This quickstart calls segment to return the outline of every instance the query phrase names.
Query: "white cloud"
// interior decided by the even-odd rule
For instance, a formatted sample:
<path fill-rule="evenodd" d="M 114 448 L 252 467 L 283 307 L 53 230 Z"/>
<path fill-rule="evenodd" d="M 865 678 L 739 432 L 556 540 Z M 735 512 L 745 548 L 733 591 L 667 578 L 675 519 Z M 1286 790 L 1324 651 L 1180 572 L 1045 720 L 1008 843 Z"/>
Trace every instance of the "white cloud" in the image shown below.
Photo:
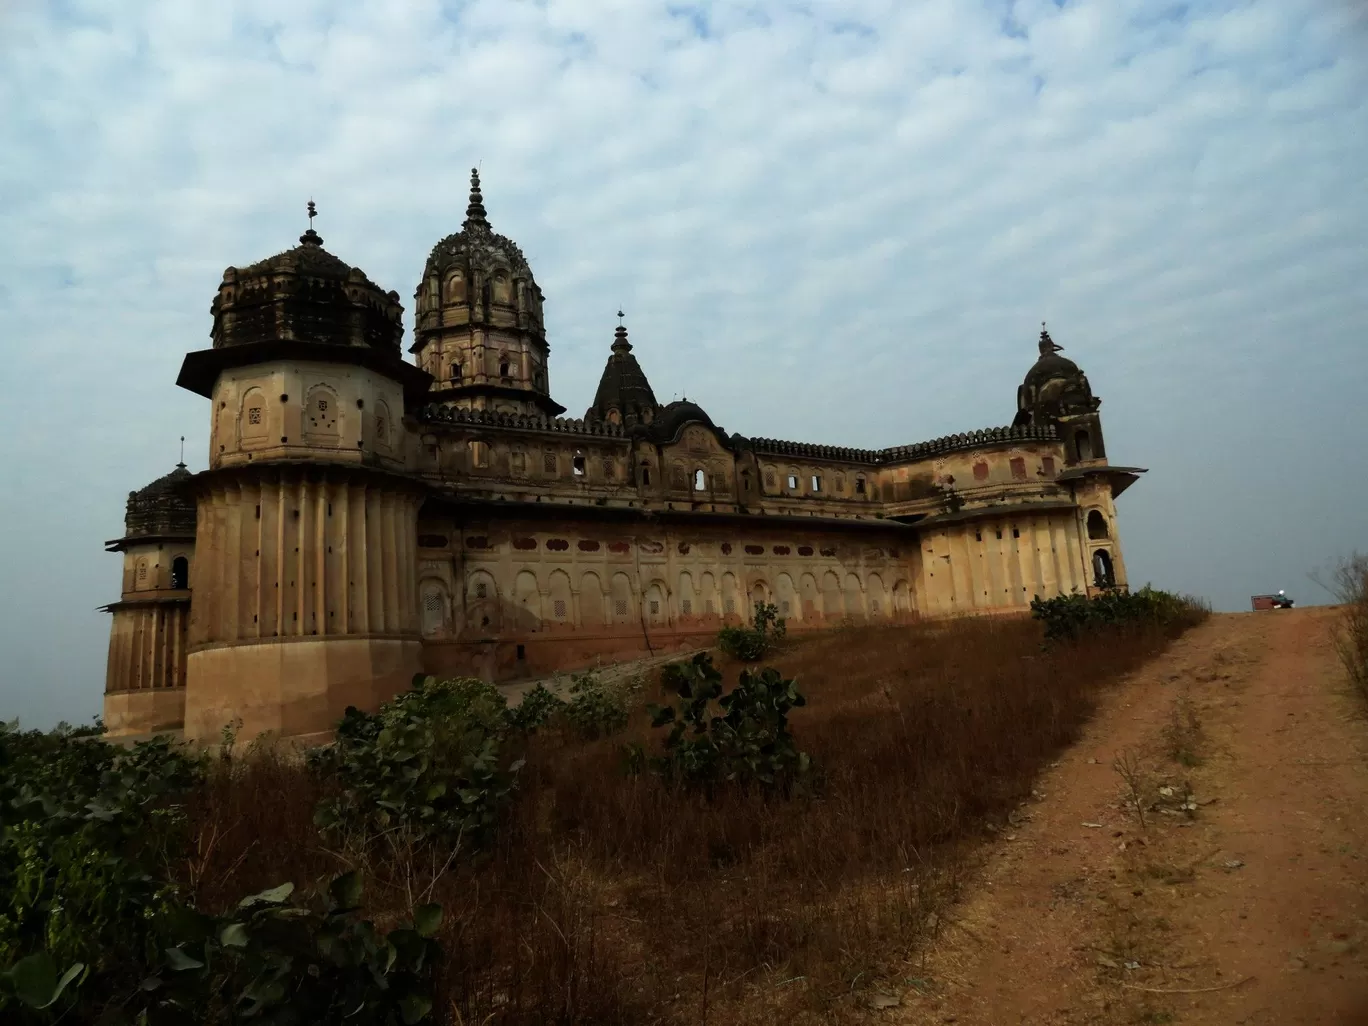
<path fill-rule="evenodd" d="M 208 304 L 221 272 L 291 246 L 313 195 L 328 247 L 410 301 L 428 249 L 464 219 L 467 168 L 480 162 L 491 221 L 523 246 L 548 297 L 554 394 L 576 413 L 589 403 L 621 303 L 639 356 L 663 398 L 686 391 L 732 431 L 876 447 L 1009 421 L 1042 317 L 1101 392 L 1112 454 L 1154 469 L 1123 501 L 1123 539 L 1132 573 L 1234 604 L 1253 589 L 1299 586 L 1300 572 L 1358 544 L 1367 487 L 1353 471 L 1365 423 L 1368 205 L 1360 184 L 1368 152 L 1363 9 L 1338 0 L 1238 0 L 1161 5 L 1144 0 L 718 2 L 687 7 L 630 0 L 307 2 L 52 4 L 8 1 L 0 19 L 0 333 L 8 372 L 0 384 L 0 427 L 11 446 L 3 550 L 8 579 L 0 640 L 14 667 L 0 706 L 41 720 L 97 710 L 106 622 L 92 607 L 116 597 L 117 564 L 98 544 L 118 533 L 125 493 L 166 471 L 186 433 L 192 466 L 203 466 L 208 410 L 172 385 L 183 352 L 208 345 Z"/>

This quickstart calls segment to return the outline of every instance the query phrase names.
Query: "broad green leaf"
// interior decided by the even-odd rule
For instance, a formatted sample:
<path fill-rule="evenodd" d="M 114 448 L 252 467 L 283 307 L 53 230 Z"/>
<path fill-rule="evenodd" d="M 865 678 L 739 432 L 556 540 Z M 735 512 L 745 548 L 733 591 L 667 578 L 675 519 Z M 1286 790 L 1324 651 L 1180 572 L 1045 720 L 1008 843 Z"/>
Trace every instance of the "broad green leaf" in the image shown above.
<path fill-rule="evenodd" d="M 203 968 L 204 963 L 188 955 L 178 946 L 165 949 L 168 962 L 173 970 L 180 971 Z"/>
<path fill-rule="evenodd" d="M 414 913 L 414 928 L 419 935 L 426 938 L 434 935 L 439 928 L 442 920 L 442 909 L 439 903 L 430 903 L 419 906 Z"/>
<path fill-rule="evenodd" d="M 294 884 L 289 881 L 278 886 L 244 898 L 238 904 L 239 910 L 253 905 L 266 903 L 273 904 L 283 903 L 294 890 Z"/>
<path fill-rule="evenodd" d="M 244 948 L 248 945 L 250 937 L 244 924 L 235 922 L 224 927 L 220 933 L 219 940 L 224 947 Z"/>
<path fill-rule="evenodd" d="M 399 1002 L 401 1015 L 406 1026 L 413 1026 L 428 1017 L 433 1005 L 432 999 L 423 994 L 411 993 L 404 996 Z"/>
<path fill-rule="evenodd" d="M 352 870 L 333 879 L 329 886 L 329 894 L 339 908 L 348 910 L 356 908 L 360 905 L 363 888 L 361 876 L 358 870 Z"/>
<path fill-rule="evenodd" d="M 84 965 L 78 963 L 64 973 L 59 982 L 54 961 L 47 952 L 39 952 L 19 960 L 6 973 L 20 1002 L 35 1009 L 45 1009 L 55 1002 L 67 984 L 84 969 Z"/>

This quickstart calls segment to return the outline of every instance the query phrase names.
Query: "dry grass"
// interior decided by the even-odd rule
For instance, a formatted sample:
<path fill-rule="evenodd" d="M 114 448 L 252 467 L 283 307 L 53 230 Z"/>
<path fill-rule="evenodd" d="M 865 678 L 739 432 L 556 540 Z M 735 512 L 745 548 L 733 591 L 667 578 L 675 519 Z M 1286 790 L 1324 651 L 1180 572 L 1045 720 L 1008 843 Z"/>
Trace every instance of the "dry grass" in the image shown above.
<path fill-rule="evenodd" d="M 657 780 L 623 775 L 618 744 L 650 733 L 638 712 L 625 736 L 585 744 L 553 732 L 533 737 L 516 803 L 493 848 L 475 865 L 403 844 L 367 860 L 368 907 L 381 920 L 399 918 L 419 895 L 429 893 L 446 909 L 440 1007 L 449 1021 L 466 1024 L 597 1023 L 784 1023 L 855 1020 L 862 991 L 918 974 L 909 960 L 957 889 L 971 847 L 1028 795 L 1037 772 L 1078 735 L 1101 689 L 1158 652 L 1168 639 L 1155 629 L 1120 633 L 1045 652 L 1037 623 L 1014 619 L 848 629 L 794 643 L 773 662 L 798 679 L 810 703 L 791 717 L 796 736 L 823 771 L 820 799 L 767 803 L 758 796 L 727 792 L 710 801 L 666 791 Z M 312 810 L 321 789 L 296 761 L 263 748 L 220 769 L 197 816 L 197 855 L 180 873 L 210 908 L 286 879 L 306 884 L 356 861 L 330 848 L 312 825 Z"/>
<path fill-rule="evenodd" d="M 1368 701 L 1368 554 L 1354 553 L 1334 571 L 1331 589 L 1344 608 L 1334 633 L 1335 646 L 1352 688 L 1363 700 Z"/>

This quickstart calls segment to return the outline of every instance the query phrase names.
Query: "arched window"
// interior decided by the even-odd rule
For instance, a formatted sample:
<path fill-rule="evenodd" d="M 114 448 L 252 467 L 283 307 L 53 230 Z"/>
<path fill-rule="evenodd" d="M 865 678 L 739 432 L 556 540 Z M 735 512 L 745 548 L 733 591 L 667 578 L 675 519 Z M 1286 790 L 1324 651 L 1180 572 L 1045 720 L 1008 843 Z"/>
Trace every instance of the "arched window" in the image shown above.
<path fill-rule="evenodd" d="M 1094 580 L 1095 586 L 1099 588 L 1114 588 L 1115 582 L 1113 565 L 1108 549 L 1097 549 L 1093 556 Z"/>
<path fill-rule="evenodd" d="M 450 374 L 451 381 L 459 385 L 463 380 L 461 363 L 456 362 L 451 365 Z"/>
<path fill-rule="evenodd" d="M 472 468 L 484 468 L 489 467 L 489 450 L 488 443 L 482 440 L 469 440 L 468 446 Z"/>
<path fill-rule="evenodd" d="M 1093 452 L 1091 440 L 1089 433 L 1083 429 L 1075 433 L 1075 439 L 1078 456 L 1079 461 L 1090 461 L 1093 457 Z"/>
<path fill-rule="evenodd" d="M 1106 519 L 1100 510 L 1094 509 L 1089 512 L 1087 518 L 1087 528 L 1089 540 L 1103 540 L 1109 538 L 1109 532 Z"/>
<path fill-rule="evenodd" d="M 651 468 L 649 463 L 642 463 L 640 467 L 640 483 L 647 486 L 651 484 Z"/>
<path fill-rule="evenodd" d="M 704 470 L 700 468 L 695 470 L 693 480 L 693 491 L 705 491 L 707 486 L 706 479 L 706 475 Z"/>
<path fill-rule="evenodd" d="M 188 574 L 189 570 L 188 559 L 184 556 L 178 556 L 173 559 L 171 570 L 171 588 L 177 590 L 187 589 L 189 585 Z"/>
<path fill-rule="evenodd" d="M 501 357 L 499 368 L 500 377 L 505 379 L 509 378 L 511 373 L 509 358 L 505 355 Z"/>
<path fill-rule="evenodd" d="M 750 471 L 744 468 L 741 473 L 741 479 L 742 491 L 749 493 L 751 486 Z"/>

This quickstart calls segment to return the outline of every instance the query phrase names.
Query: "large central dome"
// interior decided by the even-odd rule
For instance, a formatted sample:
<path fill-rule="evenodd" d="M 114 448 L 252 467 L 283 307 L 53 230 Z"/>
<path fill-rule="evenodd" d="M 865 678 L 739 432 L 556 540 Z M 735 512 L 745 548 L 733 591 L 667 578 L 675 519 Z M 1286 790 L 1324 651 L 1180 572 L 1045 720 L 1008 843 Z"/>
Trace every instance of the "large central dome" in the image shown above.
<path fill-rule="evenodd" d="M 425 278 L 435 274 L 442 276 L 454 267 L 487 271 L 502 269 L 515 276 L 524 276 L 531 280 L 531 270 L 519 247 L 510 239 L 493 231 L 484 206 L 477 169 L 472 169 L 470 199 L 465 220 L 460 231 L 444 238 L 434 246 L 426 262 L 424 273 Z"/>
<path fill-rule="evenodd" d="M 432 248 L 415 294 L 415 339 L 410 351 L 416 354 L 418 365 L 433 377 L 430 400 L 463 408 L 507 413 L 557 415 L 565 409 L 549 397 L 548 348 L 543 317 L 544 297 L 520 248 L 510 239 L 493 231 L 487 218 L 477 170 L 472 169 L 469 204 L 461 230 L 442 239 Z"/>

